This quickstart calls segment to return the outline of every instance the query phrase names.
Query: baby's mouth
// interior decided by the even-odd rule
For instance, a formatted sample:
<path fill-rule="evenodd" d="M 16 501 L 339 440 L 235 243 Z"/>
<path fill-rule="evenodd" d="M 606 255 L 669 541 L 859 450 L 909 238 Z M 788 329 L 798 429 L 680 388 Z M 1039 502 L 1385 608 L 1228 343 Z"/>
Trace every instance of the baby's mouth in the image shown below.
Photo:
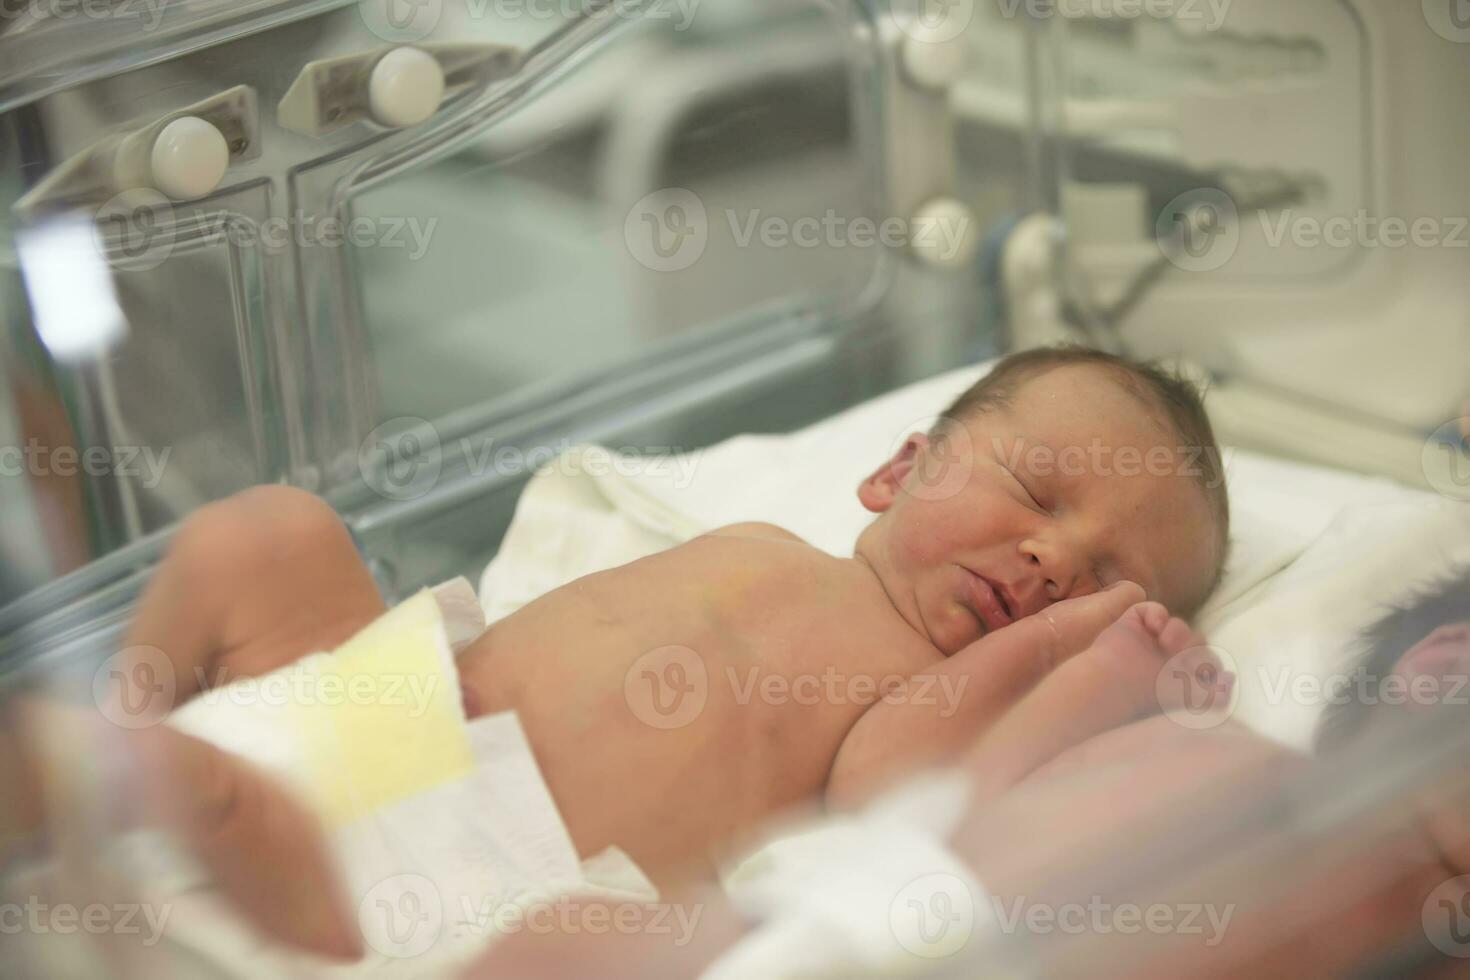
<path fill-rule="evenodd" d="M 972 610 L 985 627 L 988 634 L 1012 624 L 1015 620 L 1014 612 L 1010 607 L 1002 591 L 984 577 L 965 568 L 969 582 L 968 595 L 965 596 L 965 605 Z"/>

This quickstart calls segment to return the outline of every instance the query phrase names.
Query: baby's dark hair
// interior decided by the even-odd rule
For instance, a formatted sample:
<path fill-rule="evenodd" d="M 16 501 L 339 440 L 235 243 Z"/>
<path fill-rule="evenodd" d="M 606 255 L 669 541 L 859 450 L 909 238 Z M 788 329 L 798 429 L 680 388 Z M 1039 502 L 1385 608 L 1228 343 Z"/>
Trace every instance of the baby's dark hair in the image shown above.
<path fill-rule="evenodd" d="M 1125 392 L 1137 398 L 1149 412 L 1160 412 L 1188 452 L 1190 471 L 1210 507 L 1215 522 L 1217 562 L 1205 598 L 1212 592 L 1222 573 L 1230 542 L 1230 510 L 1222 456 L 1198 385 L 1161 363 L 1138 361 L 1078 345 L 1061 345 L 1031 349 L 1013 354 L 999 361 L 992 371 L 959 397 L 946 411 L 930 436 L 942 440 L 950 425 L 960 423 L 992 409 L 1007 407 L 1024 384 L 1054 369 L 1073 366 L 1093 367 L 1111 374 Z"/>
<path fill-rule="evenodd" d="M 1364 631 L 1357 643 L 1354 657 L 1357 665 L 1331 694 L 1331 702 L 1320 721 L 1316 734 L 1316 744 L 1319 751 L 1331 751 L 1342 748 L 1361 735 L 1370 719 L 1372 704 L 1342 696 L 1346 692 L 1383 683 L 1405 653 L 1440 627 L 1470 620 L 1470 565 L 1465 565 L 1426 585 L 1399 605 L 1391 607 L 1383 617 Z"/>

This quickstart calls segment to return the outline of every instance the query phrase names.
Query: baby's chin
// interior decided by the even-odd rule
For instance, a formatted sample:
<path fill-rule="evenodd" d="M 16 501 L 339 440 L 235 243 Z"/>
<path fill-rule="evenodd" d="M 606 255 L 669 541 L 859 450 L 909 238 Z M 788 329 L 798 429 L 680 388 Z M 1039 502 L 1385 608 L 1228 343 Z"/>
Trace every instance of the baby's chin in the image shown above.
<path fill-rule="evenodd" d="M 988 630 L 977 617 L 962 605 L 949 600 L 938 604 L 939 608 L 927 615 L 925 621 L 930 627 L 929 642 L 947 658 L 956 655 L 985 636 Z"/>

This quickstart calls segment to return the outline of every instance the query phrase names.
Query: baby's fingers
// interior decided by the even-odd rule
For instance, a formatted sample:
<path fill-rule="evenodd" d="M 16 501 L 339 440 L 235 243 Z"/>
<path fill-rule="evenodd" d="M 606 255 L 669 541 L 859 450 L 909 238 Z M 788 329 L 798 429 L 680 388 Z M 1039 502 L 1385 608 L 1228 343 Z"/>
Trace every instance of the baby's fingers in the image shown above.
<path fill-rule="evenodd" d="M 1054 667 L 1089 647 L 1103 630 L 1115 622 L 1134 606 L 1146 600 L 1144 589 L 1134 583 L 1123 581 L 1097 593 L 1058 602 L 996 634 L 997 639 L 1004 636 L 1013 642 L 1022 643 L 1040 652 L 1050 667 Z"/>

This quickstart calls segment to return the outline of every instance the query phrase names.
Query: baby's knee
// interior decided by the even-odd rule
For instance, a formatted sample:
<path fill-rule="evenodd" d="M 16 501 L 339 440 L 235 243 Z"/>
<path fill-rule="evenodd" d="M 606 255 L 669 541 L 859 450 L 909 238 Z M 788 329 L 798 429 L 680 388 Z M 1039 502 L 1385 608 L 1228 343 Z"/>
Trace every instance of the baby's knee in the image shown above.
<path fill-rule="evenodd" d="M 171 560 L 206 580 L 222 575 L 251 577 L 267 574 L 272 568 L 297 561 L 304 555 L 318 560 L 337 555 L 356 559 L 356 548 L 340 516 L 323 499 L 297 488 L 273 485 L 254 487 L 198 509 L 181 525 L 172 545 Z"/>

